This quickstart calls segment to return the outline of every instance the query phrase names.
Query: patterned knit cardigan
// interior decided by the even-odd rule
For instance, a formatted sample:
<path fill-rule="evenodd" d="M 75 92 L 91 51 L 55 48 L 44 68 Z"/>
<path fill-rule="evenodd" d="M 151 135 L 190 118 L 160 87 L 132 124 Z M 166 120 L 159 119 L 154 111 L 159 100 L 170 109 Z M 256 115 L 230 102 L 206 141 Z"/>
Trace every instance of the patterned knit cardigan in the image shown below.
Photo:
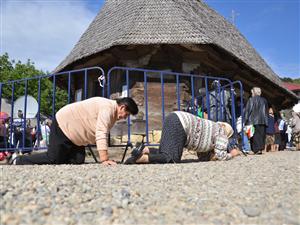
<path fill-rule="evenodd" d="M 220 160 L 227 160 L 231 158 L 231 155 L 227 153 L 227 149 L 228 139 L 223 128 L 216 122 L 200 118 L 190 113 L 179 111 L 175 111 L 176 115 L 178 116 L 187 136 L 186 147 L 189 151 L 203 152 L 207 152 L 213 150 L 215 151 L 216 157 Z"/>

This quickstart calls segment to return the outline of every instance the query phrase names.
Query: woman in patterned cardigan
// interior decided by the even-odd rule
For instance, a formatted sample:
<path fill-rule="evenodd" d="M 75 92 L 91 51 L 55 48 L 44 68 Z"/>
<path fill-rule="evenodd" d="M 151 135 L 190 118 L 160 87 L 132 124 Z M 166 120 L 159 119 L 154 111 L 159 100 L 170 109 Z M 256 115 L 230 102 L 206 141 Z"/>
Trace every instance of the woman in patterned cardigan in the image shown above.
<path fill-rule="evenodd" d="M 176 111 L 171 113 L 166 117 L 164 122 L 160 144 L 158 151 L 153 149 L 146 147 L 142 150 L 135 152 L 132 157 L 127 160 L 127 164 L 134 163 L 177 163 L 181 161 L 181 158 L 184 148 L 196 152 L 200 160 L 203 155 L 208 154 L 213 158 L 219 160 L 228 160 L 240 154 L 238 150 L 232 150 L 229 154 L 227 151 L 228 139 L 233 135 L 233 129 L 229 124 L 222 122 L 216 122 L 200 118 L 190 113 L 180 111 Z"/>

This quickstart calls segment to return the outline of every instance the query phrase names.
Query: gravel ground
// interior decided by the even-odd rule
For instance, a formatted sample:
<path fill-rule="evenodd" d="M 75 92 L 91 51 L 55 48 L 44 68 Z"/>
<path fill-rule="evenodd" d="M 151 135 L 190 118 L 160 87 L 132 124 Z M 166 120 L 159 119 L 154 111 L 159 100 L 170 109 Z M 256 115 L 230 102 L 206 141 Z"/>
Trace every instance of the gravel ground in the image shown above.
<path fill-rule="evenodd" d="M 231 161 L 223 162 L 208 162 L 161 165 L 118 165 L 114 167 L 107 167 L 93 163 L 81 165 L 64 165 L 54 166 L 50 165 L 36 166 L 13 166 L 1 165 L 1 180 L 0 189 L 1 199 L 0 206 L 1 224 L 56 224 L 200 224 L 300 224 L 300 185 L 299 166 L 300 152 L 284 151 L 286 152 L 269 153 L 259 156 L 239 157 Z"/>

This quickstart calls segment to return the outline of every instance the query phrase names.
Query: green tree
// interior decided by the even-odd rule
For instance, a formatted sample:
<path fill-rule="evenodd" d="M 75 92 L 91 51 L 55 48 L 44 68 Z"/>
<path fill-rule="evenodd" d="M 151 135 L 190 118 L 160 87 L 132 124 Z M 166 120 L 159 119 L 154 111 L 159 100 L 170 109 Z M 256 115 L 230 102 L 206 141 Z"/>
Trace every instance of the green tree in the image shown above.
<path fill-rule="evenodd" d="M 292 83 L 299 84 L 300 84 L 300 78 L 294 79 L 287 77 L 285 77 L 280 79 L 284 82 Z"/>
<path fill-rule="evenodd" d="M 27 94 L 32 96 L 36 99 L 38 99 L 38 79 L 41 76 L 48 75 L 41 70 L 36 69 L 33 62 L 29 59 L 24 65 L 21 61 L 15 62 L 14 60 L 10 60 L 8 54 L 6 53 L 0 56 L 0 81 L 2 84 L 2 97 L 11 100 L 12 98 L 12 89 L 14 83 L 14 91 L 13 102 L 19 97 L 25 94 L 25 85 L 26 81 L 24 80 L 17 82 L 10 82 L 13 81 L 20 80 L 26 78 L 37 78 L 37 79 L 31 79 L 27 80 Z M 47 115 L 52 115 L 52 105 L 53 85 L 51 77 L 44 77 L 40 79 L 40 113 Z M 55 107 L 56 111 L 66 104 L 67 104 L 67 92 L 59 87 L 56 87 L 55 92 Z"/>
<path fill-rule="evenodd" d="M 300 78 L 296 79 L 294 79 L 294 83 L 300 84 Z"/>
<path fill-rule="evenodd" d="M 293 79 L 288 77 L 285 77 L 280 79 L 284 82 L 286 82 L 293 83 Z"/>

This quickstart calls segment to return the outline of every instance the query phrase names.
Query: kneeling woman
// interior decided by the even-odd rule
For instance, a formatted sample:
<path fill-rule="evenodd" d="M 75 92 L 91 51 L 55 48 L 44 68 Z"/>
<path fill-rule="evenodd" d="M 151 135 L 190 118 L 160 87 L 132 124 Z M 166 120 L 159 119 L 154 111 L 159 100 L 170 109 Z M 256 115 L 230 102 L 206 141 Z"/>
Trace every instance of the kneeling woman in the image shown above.
<path fill-rule="evenodd" d="M 233 129 L 229 124 L 222 122 L 216 122 L 200 118 L 190 113 L 180 111 L 176 111 L 171 113 L 166 117 L 163 125 L 162 134 L 159 147 L 158 152 L 153 149 L 146 147 L 140 152 L 135 152 L 135 155 L 128 159 L 126 163 L 177 163 L 181 161 L 183 151 L 184 147 L 191 151 L 196 151 L 199 158 L 205 154 L 213 151 L 215 159 L 220 160 L 228 160 L 240 154 L 238 150 L 232 150 L 229 154 L 227 151 L 228 139 L 233 135 Z"/>

